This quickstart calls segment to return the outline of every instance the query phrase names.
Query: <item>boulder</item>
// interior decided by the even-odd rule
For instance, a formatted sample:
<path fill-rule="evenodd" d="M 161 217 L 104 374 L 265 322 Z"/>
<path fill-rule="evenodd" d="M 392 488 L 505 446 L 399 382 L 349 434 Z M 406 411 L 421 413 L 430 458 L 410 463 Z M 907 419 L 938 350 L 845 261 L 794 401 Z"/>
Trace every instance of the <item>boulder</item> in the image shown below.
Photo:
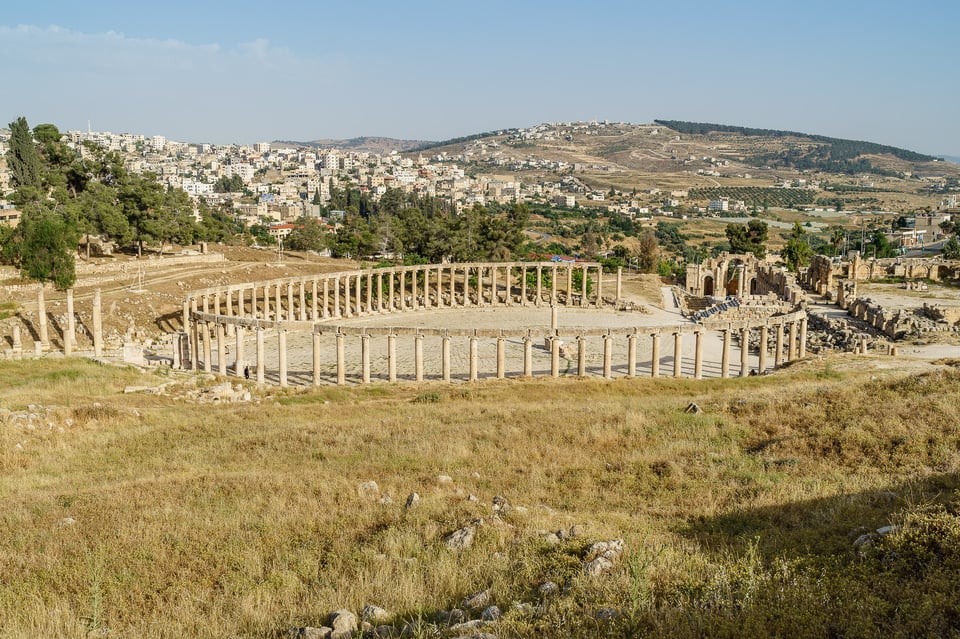
<path fill-rule="evenodd" d="M 491 589 L 487 589 L 468 596 L 463 599 L 460 605 L 463 608 L 469 610 L 479 610 L 487 607 L 490 605 L 491 595 Z"/>
<path fill-rule="evenodd" d="M 463 550 L 471 546 L 475 537 L 475 528 L 472 526 L 466 526 L 449 534 L 443 541 L 450 550 L 458 551 Z"/>

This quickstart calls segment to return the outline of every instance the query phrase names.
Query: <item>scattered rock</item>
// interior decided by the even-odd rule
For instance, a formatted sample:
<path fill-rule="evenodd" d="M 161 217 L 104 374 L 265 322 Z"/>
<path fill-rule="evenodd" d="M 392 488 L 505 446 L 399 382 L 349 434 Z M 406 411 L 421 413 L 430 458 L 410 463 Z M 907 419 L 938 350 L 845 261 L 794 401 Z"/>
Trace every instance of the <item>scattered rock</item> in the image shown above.
<path fill-rule="evenodd" d="M 479 610 L 490 606 L 491 592 L 490 588 L 468 596 L 461 602 L 460 607 L 469 610 Z"/>
<path fill-rule="evenodd" d="M 408 496 L 406 501 L 405 508 L 409 509 L 416 505 L 420 501 L 420 497 L 418 493 L 414 492 Z"/>
<path fill-rule="evenodd" d="M 554 582 L 550 581 L 546 581 L 539 585 L 537 589 L 538 594 L 542 596 L 549 596 L 555 594 L 559 591 L 558 585 Z"/>
<path fill-rule="evenodd" d="M 494 513 L 507 514 L 513 509 L 507 499 L 499 495 L 498 495 L 493 498 L 492 503 L 492 509 Z"/>
<path fill-rule="evenodd" d="M 619 617 L 620 613 L 617 609 L 610 607 L 602 607 L 596 611 L 595 616 L 596 619 L 602 621 L 611 621 Z"/>
<path fill-rule="evenodd" d="M 617 539 L 615 540 L 596 542 L 589 547 L 586 552 L 586 557 L 601 557 L 613 561 L 619 559 L 623 552 L 624 548 L 624 543 L 623 539 Z"/>
<path fill-rule="evenodd" d="M 464 610 L 458 608 L 454 608 L 448 611 L 440 611 L 437 615 L 437 622 L 442 625 L 450 627 L 462 625 L 467 619 L 467 615 Z"/>
<path fill-rule="evenodd" d="M 561 543 L 561 540 L 557 533 L 549 532 L 544 535 L 544 540 L 547 544 L 554 545 Z"/>
<path fill-rule="evenodd" d="M 437 482 L 440 484 L 452 484 L 453 480 L 450 476 L 441 474 L 437 476 Z"/>
<path fill-rule="evenodd" d="M 379 500 L 380 504 L 385 505 L 392 505 L 393 501 L 391 496 L 389 494 L 385 494 Z"/>
<path fill-rule="evenodd" d="M 66 517 L 62 519 L 57 523 L 61 526 L 70 526 L 74 525 L 76 522 L 75 518 L 70 517 Z"/>
<path fill-rule="evenodd" d="M 444 541 L 447 547 L 452 550 L 458 551 L 463 550 L 472 545 L 475 535 L 475 528 L 472 526 L 466 526 L 447 535 Z"/>
<path fill-rule="evenodd" d="M 690 414 L 702 414 L 703 411 L 699 405 L 694 402 L 690 402 L 686 408 L 684 412 Z"/>
<path fill-rule="evenodd" d="M 596 577 L 612 569 L 614 566 L 613 562 L 604 557 L 598 557 L 584 564 L 584 572 L 587 576 Z"/>
<path fill-rule="evenodd" d="M 377 483 L 373 480 L 359 484 L 357 489 L 359 496 L 369 498 L 377 496 L 379 493 L 379 488 Z"/>
<path fill-rule="evenodd" d="M 495 605 L 491 605 L 484 609 L 481 615 L 481 620 L 488 622 L 493 622 L 499 620 L 502 615 L 502 611 Z"/>
<path fill-rule="evenodd" d="M 469 620 L 450 626 L 451 631 L 460 632 L 467 630 L 474 630 L 483 626 L 484 622 L 481 620 Z"/>
<path fill-rule="evenodd" d="M 319 627 L 297 627 L 291 628 L 288 632 L 288 639 L 329 639 L 331 636 L 332 629 L 325 626 Z"/>
<path fill-rule="evenodd" d="M 392 616 L 387 610 L 374 605 L 366 605 L 361 613 L 362 620 L 373 624 L 385 624 L 389 622 Z"/>
<path fill-rule="evenodd" d="M 330 622 L 332 627 L 332 631 L 329 635 L 330 639 L 349 639 L 357 630 L 357 617 L 350 611 L 345 609 L 341 609 L 331 613 Z"/>

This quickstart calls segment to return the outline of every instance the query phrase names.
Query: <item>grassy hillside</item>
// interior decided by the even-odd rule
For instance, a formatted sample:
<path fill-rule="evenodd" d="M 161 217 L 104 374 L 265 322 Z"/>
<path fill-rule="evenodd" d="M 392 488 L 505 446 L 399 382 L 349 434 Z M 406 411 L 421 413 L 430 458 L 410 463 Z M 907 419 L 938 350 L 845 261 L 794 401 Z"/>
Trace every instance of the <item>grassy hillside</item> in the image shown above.
<path fill-rule="evenodd" d="M 960 628 L 960 526 L 956 517 L 960 452 L 960 373 L 940 370 L 907 375 L 879 365 L 857 373 L 844 359 L 801 363 L 773 376 L 733 380 L 511 380 L 473 385 L 375 386 L 260 395 L 250 404 L 197 404 L 186 393 L 213 383 L 207 376 L 157 376 L 80 361 L 0 362 L 0 636 L 155 637 L 282 637 L 291 626 L 320 626 L 334 609 L 376 604 L 392 612 L 395 629 L 414 619 L 432 621 L 470 594 L 487 588 L 505 616 L 483 630 L 499 637 L 945 636 Z M 590 578 L 583 569 L 591 542 L 624 538 L 625 550 L 603 574 Z M 473 545 L 459 552 L 446 548 L 444 535 L 470 523 L 477 527 Z M 426 624 L 413 637 L 469 636 L 480 630 L 451 632 Z M 172 381 L 166 395 L 122 392 L 130 384 L 153 386 Z M 903 527 L 885 536 L 857 537 L 891 523 Z M 512 506 L 493 515 L 493 497 L 504 496 Z M 576 536 L 561 541 L 547 534 L 573 527 Z M 403 504 L 412 491 L 422 498 L 409 510 Z M 556 593 L 537 590 L 546 580 L 558 584 Z M 700 415 L 684 412 L 691 400 L 704 409 Z"/>

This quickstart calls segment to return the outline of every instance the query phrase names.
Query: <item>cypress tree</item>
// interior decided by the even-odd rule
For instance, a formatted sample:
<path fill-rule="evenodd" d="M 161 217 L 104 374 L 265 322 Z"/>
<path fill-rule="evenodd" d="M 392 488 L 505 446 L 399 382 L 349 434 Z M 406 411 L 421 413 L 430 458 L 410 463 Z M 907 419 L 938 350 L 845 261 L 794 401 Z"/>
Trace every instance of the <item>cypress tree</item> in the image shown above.
<path fill-rule="evenodd" d="M 7 159 L 13 185 L 17 188 L 28 187 L 40 188 L 42 175 L 41 162 L 30 129 L 25 118 L 21 116 L 9 125 L 11 134 Z"/>

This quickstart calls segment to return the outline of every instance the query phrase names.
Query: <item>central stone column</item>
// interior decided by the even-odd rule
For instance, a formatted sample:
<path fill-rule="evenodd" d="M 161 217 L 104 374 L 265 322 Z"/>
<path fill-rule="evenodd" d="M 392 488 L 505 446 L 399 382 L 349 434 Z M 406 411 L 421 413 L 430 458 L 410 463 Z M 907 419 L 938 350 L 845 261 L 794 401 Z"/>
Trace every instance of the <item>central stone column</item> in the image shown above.
<path fill-rule="evenodd" d="M 777 324 L 775 340 L 775 347 L 774 364 L 775 368 L 779 368 L 782 364 L 783 358 L 784 324 L 781 322 Z"/>
<path fill-rule="evenodd" d="M 605 334 L 602 339 L 603 339 L 603 375 L 605 379 L 610 379 L 612 376 L 612 349 L 613 337 L 609 334 Z"/>
<path fill-rule="evenodd" d="M 312 334 L 312 382 L 314 386 L 319 386 L 321 382 L 321 334 L 314 332 Z M 316 284 L 316 281 L 314 281 L 314 288 Z"/>
<path fill-rule="evenodd" d="M 505 379 L 505 338 L 501 335 L 497 337 L 496 346 L 497 365 L 496 372 L 496 377 L 499 379 Z"/>
<path fill-rule="evenodd" d="M 390 333 L 387 337 L 388 363 L 388 378 L 389 382 L 397 382 L 397 368 L 396 345 L 396 334 Z"/>
<path fill-rule="evenodd" d="M 723 335 L 722 362 L 721 360 L 721 378 L 728 378 L 729 376 L 731 329 L 727 328 L 722 329 Z"/>
<path fill-rule="evenodd" d="M 344 308 L 343 312 L 344 316 L 348 318 L 352 316 L 351 303 L 351 276 L 347 274 L 344 278 Z"/>
<path fill-rule="evenodd" d="M 345 356 L 345 348 L 344 341 L 346 336 L 338 330 L 336 337 L 336 358 L 337 384 L 341 386 L 346 385 Z"/>
<path fill-rule="evenodd" d="M 523 337 L 524 363 L 524 370 L 523 375 L 526 377 L 533 377 L 532 352 L 532 339 L 529 334 Z"/>
<path fill-rule="evenodd" d="M 581 301 L 580 306 L 584 307 L 588 305 L 588 298 L 587 298 L 589 273 L 587 265 L 586 266 L 581 267 L 582 280 L 581 287 Z"/>
<path fill-rule="evenodd" d="M 556 306 L 558 302 L 557 290 L 558 268 L 555 264 L 551 268 L 551 289 L 549 303 L 550 301 L 551 306 Z"/>
<path fill-rule="evenodd" d="M 586 377 L 586 340 L 584 336 L 578 334 L 577 338 L 578 352 L 578 377 Z"/>
<path fill-rule="evenodd" d="M 243 376 L 245 365 L 245 359 L 244 328 L 241 326 L 235 326 L 235 354 L 234 375 L 238 377 Z"/>
<path fill-rule="evenodd" d="M 740 340 L 741 342 L 741 358 L 740 377 L 748 376 L 749 370 L 749 328 L 745 326 L 741 330 Z"/>
<path fill-rule="evenodd" d="M 371 379 L 370 360 L 370 335 L 365 333 L 360 335 L 361 339 L 361 380 L 363 384 L 369 384 Z"/>
<path fill-rule="evenodd" d="M 806 350 L 807 328 L 808 318 L 805 316 L 800 319 L 799 332 L 798 357 L 802 359 L 806 356 Z"/>
<path fill-rule="evenodd" d="M 450 337 L 446 334 L 444 334 L 441 339 L 441 368 L 442 380 L 449 383 L 451 379 Z"/>
<path fill-rule="evenodd" d="M 627 336 L 627 377 L 636 377 L 637 353 L 637 337 L 636 333 L 632 333 Z"/>
<path fill-rule="evenodd" d="M 378 270 L 376 277 L 376 287 L 377 311 L 382 313 L 384 309 L 383 298 L 383 273 Z"/>
<path fill-rule="evenodd" d="M 521 272 L 520 293 L 521 293 L 520 300 L 521 306 L 527 306 L 527 268 L 524 264 L 521 268 Z"/>
<path fill-rule="evenodd" d="M 682 351 L 683 333 L 679 331 L 673 333 L 674 337 L 674 364 L 673 375 L 676 379 L 682 377 Z"/>
<path fill-rule="evenodd" d="M 218 321 L 215 325 L 218 360 L 218 371 L 220 375 L 226 376 L 227 374 L 226 347 L 225 338 L 225 328 L 223 324 Z"/>
<path fill-rule="evenodd" d="M 373 314 L 374 312 L 373 280 L 373 273 L 368 271 L 366 275 L 366 289 L 367 303 L 366 305 L 368 314 Z"/>
<path fill-rule="evenodd" d="M 760 327 L 760 338 L 759 351 L 758 370 L 758 374 L 763 374 L 766 370 L 767 360 L 768 334 L 769 330 L 768 326 L 765 325 Z"/>
<path fill-rule="evenodd" d="M 660 332 L 655 332 L 651 334 L 652 342 L 651 367 L 651 377 L 655 378 L 659 377 L 660 353 Z"/>
<path fill-rule="evenodd" d="M 355 277 L 355 297 L 356 315 L 363 315 L 364 311 L 362 303 L 362 274 L 358 273 Z"/>
<path fill-rule="evenodd" d="M 550 338 L 551 366 L 551 377 L 559 377 L 559 358 L 560 342 L 559 337 L 555 335 Z"/>
<path fill-rule="evenodd" d="M 469 382 L 475 382 L 478 380 L 478 339 L 475 335 L 469 336 Z"/>
<path fill-rule="evenodd" d="M 536 267 L 536 291 L 535 306 L 540 306 L 542 302 L 542 266 L 538 264 Z"/>
<path fill-rule="evenodd" d="M 416 382 L 422 382 L 424 379 L 423 344 L 424 335 L 418 332 L 414 337 L 415 375 Z M 428 281 L 425 277 L 425 282 Z"/>
<path fill-rule="evenodd" d="M 499 300 L 497 276 L 499 268 L 495 265 L 491 269 L 491 304 L 496 307 L 499 303 Z"/>
<path fill-rule="evenodd" d="M 334 313 L 334 317 L 338 318 L 342 317 L 342 314 L 340 302 L 340 277 L 338 276 L 333 279 L 334 291 L 334 307 L 333 309 Z"/>
<path fill-rule="evenodd" d="M 790 326 L 789 332 L 788 353 L 788 361 L 792 362 L 796 359 L 797 351 L 797 329 L 798 323 L 797 321 L 793 321 Z"/>
<path fill-rule="evenodd" d="M 399 310 L 403 311 L 407 309 L 406 301 L 406 269 L 401 269 L 399 273 Z"/>
<path fill-rule="evenodd" d="M 388 285 L 388 312 L 391 313 L 395 311 L 395 286 L 394 282 L 396 273 L 395 269 L 390 269 Z"/>
<path fill-rule="evenodd" d="M 323 305 L 322 316 L 325 320 L 330 317 L 329 304 L 329 278 L 324 278 L 323 283 Z"/>
<path fill-rule="evenodd" d="M 703 346 L 703 338 L 704 332 L 698 329 L 695 333 L 695 352 L 694 375 L 694 379 L 702 379 Z"/>

